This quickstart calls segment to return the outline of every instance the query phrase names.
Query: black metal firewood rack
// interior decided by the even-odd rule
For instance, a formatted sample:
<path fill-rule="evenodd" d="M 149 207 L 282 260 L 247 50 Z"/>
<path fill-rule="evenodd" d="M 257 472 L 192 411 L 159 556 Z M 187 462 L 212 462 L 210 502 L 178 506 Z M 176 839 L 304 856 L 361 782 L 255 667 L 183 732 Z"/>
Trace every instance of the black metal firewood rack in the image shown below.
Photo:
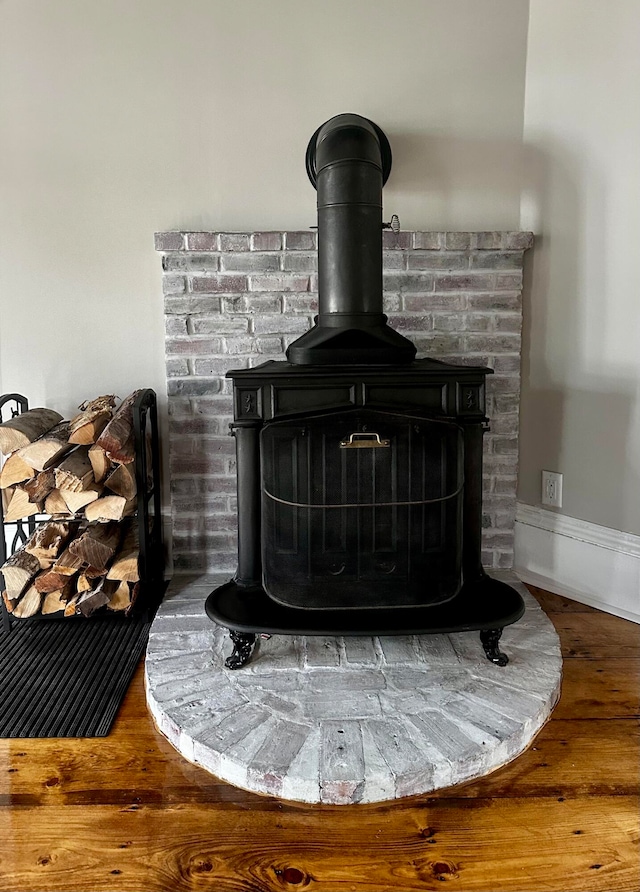
<path fill-rule="evenodd" d="M 160 473 L 160 459 L 156 394 L 152 389 L 144 389 L 138 394 L 133 407 L 133 427 L 135 444 L 136 510 L 133 519 L 138 529 L 140 591 L 132 608 L 127 614 L 102 607 L 88 618 L 78 615 L 63 617 L 60 613 L 38 614 L 28 618 L 16 618 L 9 613 L 1 598 L 2 629 L 8 633 L 14 623 L 50 621 L 86 622 L 98 617 L 116 622 L 127 622 L 133 617 L 144 620 L 151 618 L 161 601 L 165 590 L 164 573 L 164 553 L 162 532 Z M 39 514 L 5 524 L 3 519 L 0 540 L 0 565 L 24 545 L 38 526 L 49 519 L 49 515 Z M 29 411 L 28 399 L 21 394 L 11 393 L 0 396 L 0 422 Z"/>

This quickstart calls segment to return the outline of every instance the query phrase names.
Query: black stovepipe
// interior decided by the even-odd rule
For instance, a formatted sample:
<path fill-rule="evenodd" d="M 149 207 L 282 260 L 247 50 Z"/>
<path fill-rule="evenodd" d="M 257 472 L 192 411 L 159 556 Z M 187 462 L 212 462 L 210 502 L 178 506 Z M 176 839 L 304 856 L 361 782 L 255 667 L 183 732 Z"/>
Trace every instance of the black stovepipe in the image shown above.
<path fill-rule="evenodd" d="M 391 169 L 391 151 L 385 135 L 372 121 L 354 114 L 343 114 L 330 119 L 315 132 L 307 148 L 307 170 L 312 183 L 317 189 L 318 233 L 318 289 L 319 311 L 314 327 L 290 346 L 286 356 L 294 364 L 391 364 L 412 362 L 416 352 L 414 345 L 387 325 L 387 318 L 383 313 L 382 236 L 382 189 Z"/>

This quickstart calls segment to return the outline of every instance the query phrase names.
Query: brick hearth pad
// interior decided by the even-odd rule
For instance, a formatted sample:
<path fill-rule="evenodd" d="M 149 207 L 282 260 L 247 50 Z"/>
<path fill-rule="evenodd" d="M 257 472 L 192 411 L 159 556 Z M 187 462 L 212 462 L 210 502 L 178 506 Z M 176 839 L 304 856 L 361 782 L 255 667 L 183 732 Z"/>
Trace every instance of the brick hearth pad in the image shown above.
<path fill-rule="evenodd" d="M 520 755 L 548 719 L 560 693 L 562 662 L 558 637 L 549 619 L 511 571 L 492 571 L 492 575 L 515 586 L 524 595 L 527 611 L 522 620 L 504 630 L 500 646 L 511 658 L 508 667 L 496 667 L 485 658 L 477 633 L 366 638 L 275 636 L 261 642 L 249 665 L 238 671 L 224 669 L 224 659 L 232 649 L 225 629 L 214 626 L 203 613 L 207 593 L 229 577 L 175 578 L 153 624 L 147 649 L 146 672 L 147 702 L 159 728 L 184 757 L 238 787 L 302 802 L 344 804 L 384 801 L 427 792 L 480 777 Z"/>

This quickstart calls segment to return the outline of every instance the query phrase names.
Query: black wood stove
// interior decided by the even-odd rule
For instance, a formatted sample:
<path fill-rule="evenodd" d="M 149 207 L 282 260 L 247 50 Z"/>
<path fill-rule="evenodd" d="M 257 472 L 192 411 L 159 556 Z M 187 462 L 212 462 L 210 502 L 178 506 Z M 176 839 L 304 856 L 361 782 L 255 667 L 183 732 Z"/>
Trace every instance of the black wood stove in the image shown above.
<path fill-rule="evenodd" d="M 384 133 L 370 121 L 357 115 L 340 115 L 326 122 L 312 137 L 307 150 L 307 170 L 318 195 L 319 312 L 312 329 L 288 347 L 287 361 L 269 361 L 255 368 L 232 371 L 238 484 L 238 570 L 234 579 L 212 592 L 205 606 L 210 619 L 228 628 L 235 646 L 226 666 L 237 669 L 249 660 L 257 634 L 358 635 L 430 633 L 477 630 L 488 658 L 502 667 L 509 661 L 497 646 L 503 627 L 518 620 L 524 612 L 522 597 L 511 587 L 485 575 L 481 563 L 482 448 L 485 429 L 485 384 L 490 368 L 453 365 L 431 359 L 415 360 L 415 345 L 389 327 L 382 309 L 382 189 L 391 169 L 391 151 Z"/>

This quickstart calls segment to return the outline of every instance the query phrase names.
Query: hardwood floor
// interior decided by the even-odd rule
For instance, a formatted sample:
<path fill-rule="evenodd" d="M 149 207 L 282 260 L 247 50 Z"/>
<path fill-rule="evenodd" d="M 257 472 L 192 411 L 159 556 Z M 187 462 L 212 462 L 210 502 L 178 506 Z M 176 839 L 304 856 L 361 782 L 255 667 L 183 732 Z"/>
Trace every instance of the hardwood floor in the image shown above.
<path fill-rule="evenodd" d="M 386 804 L 336 807 L 303 805 L 259 796 L 233 788 L 184 760 L 155 729 L 146 709 L 140 666 L 110 737 L 103 740 L 0 740 L 0 891 L 97 892 L 185 892 L 192 889 L 231 892 L 308 889 L 323 892 L 376 892 L 442 889 L 442 881 L 459 890 L 582 892 L 640 890 L 639 843 L 640 699 L 640 626 L 532 588 L 558 629 L 565 658 L 562 697 L 552 717 L 525 754 L 488 777 L 437 793 Z"/>

